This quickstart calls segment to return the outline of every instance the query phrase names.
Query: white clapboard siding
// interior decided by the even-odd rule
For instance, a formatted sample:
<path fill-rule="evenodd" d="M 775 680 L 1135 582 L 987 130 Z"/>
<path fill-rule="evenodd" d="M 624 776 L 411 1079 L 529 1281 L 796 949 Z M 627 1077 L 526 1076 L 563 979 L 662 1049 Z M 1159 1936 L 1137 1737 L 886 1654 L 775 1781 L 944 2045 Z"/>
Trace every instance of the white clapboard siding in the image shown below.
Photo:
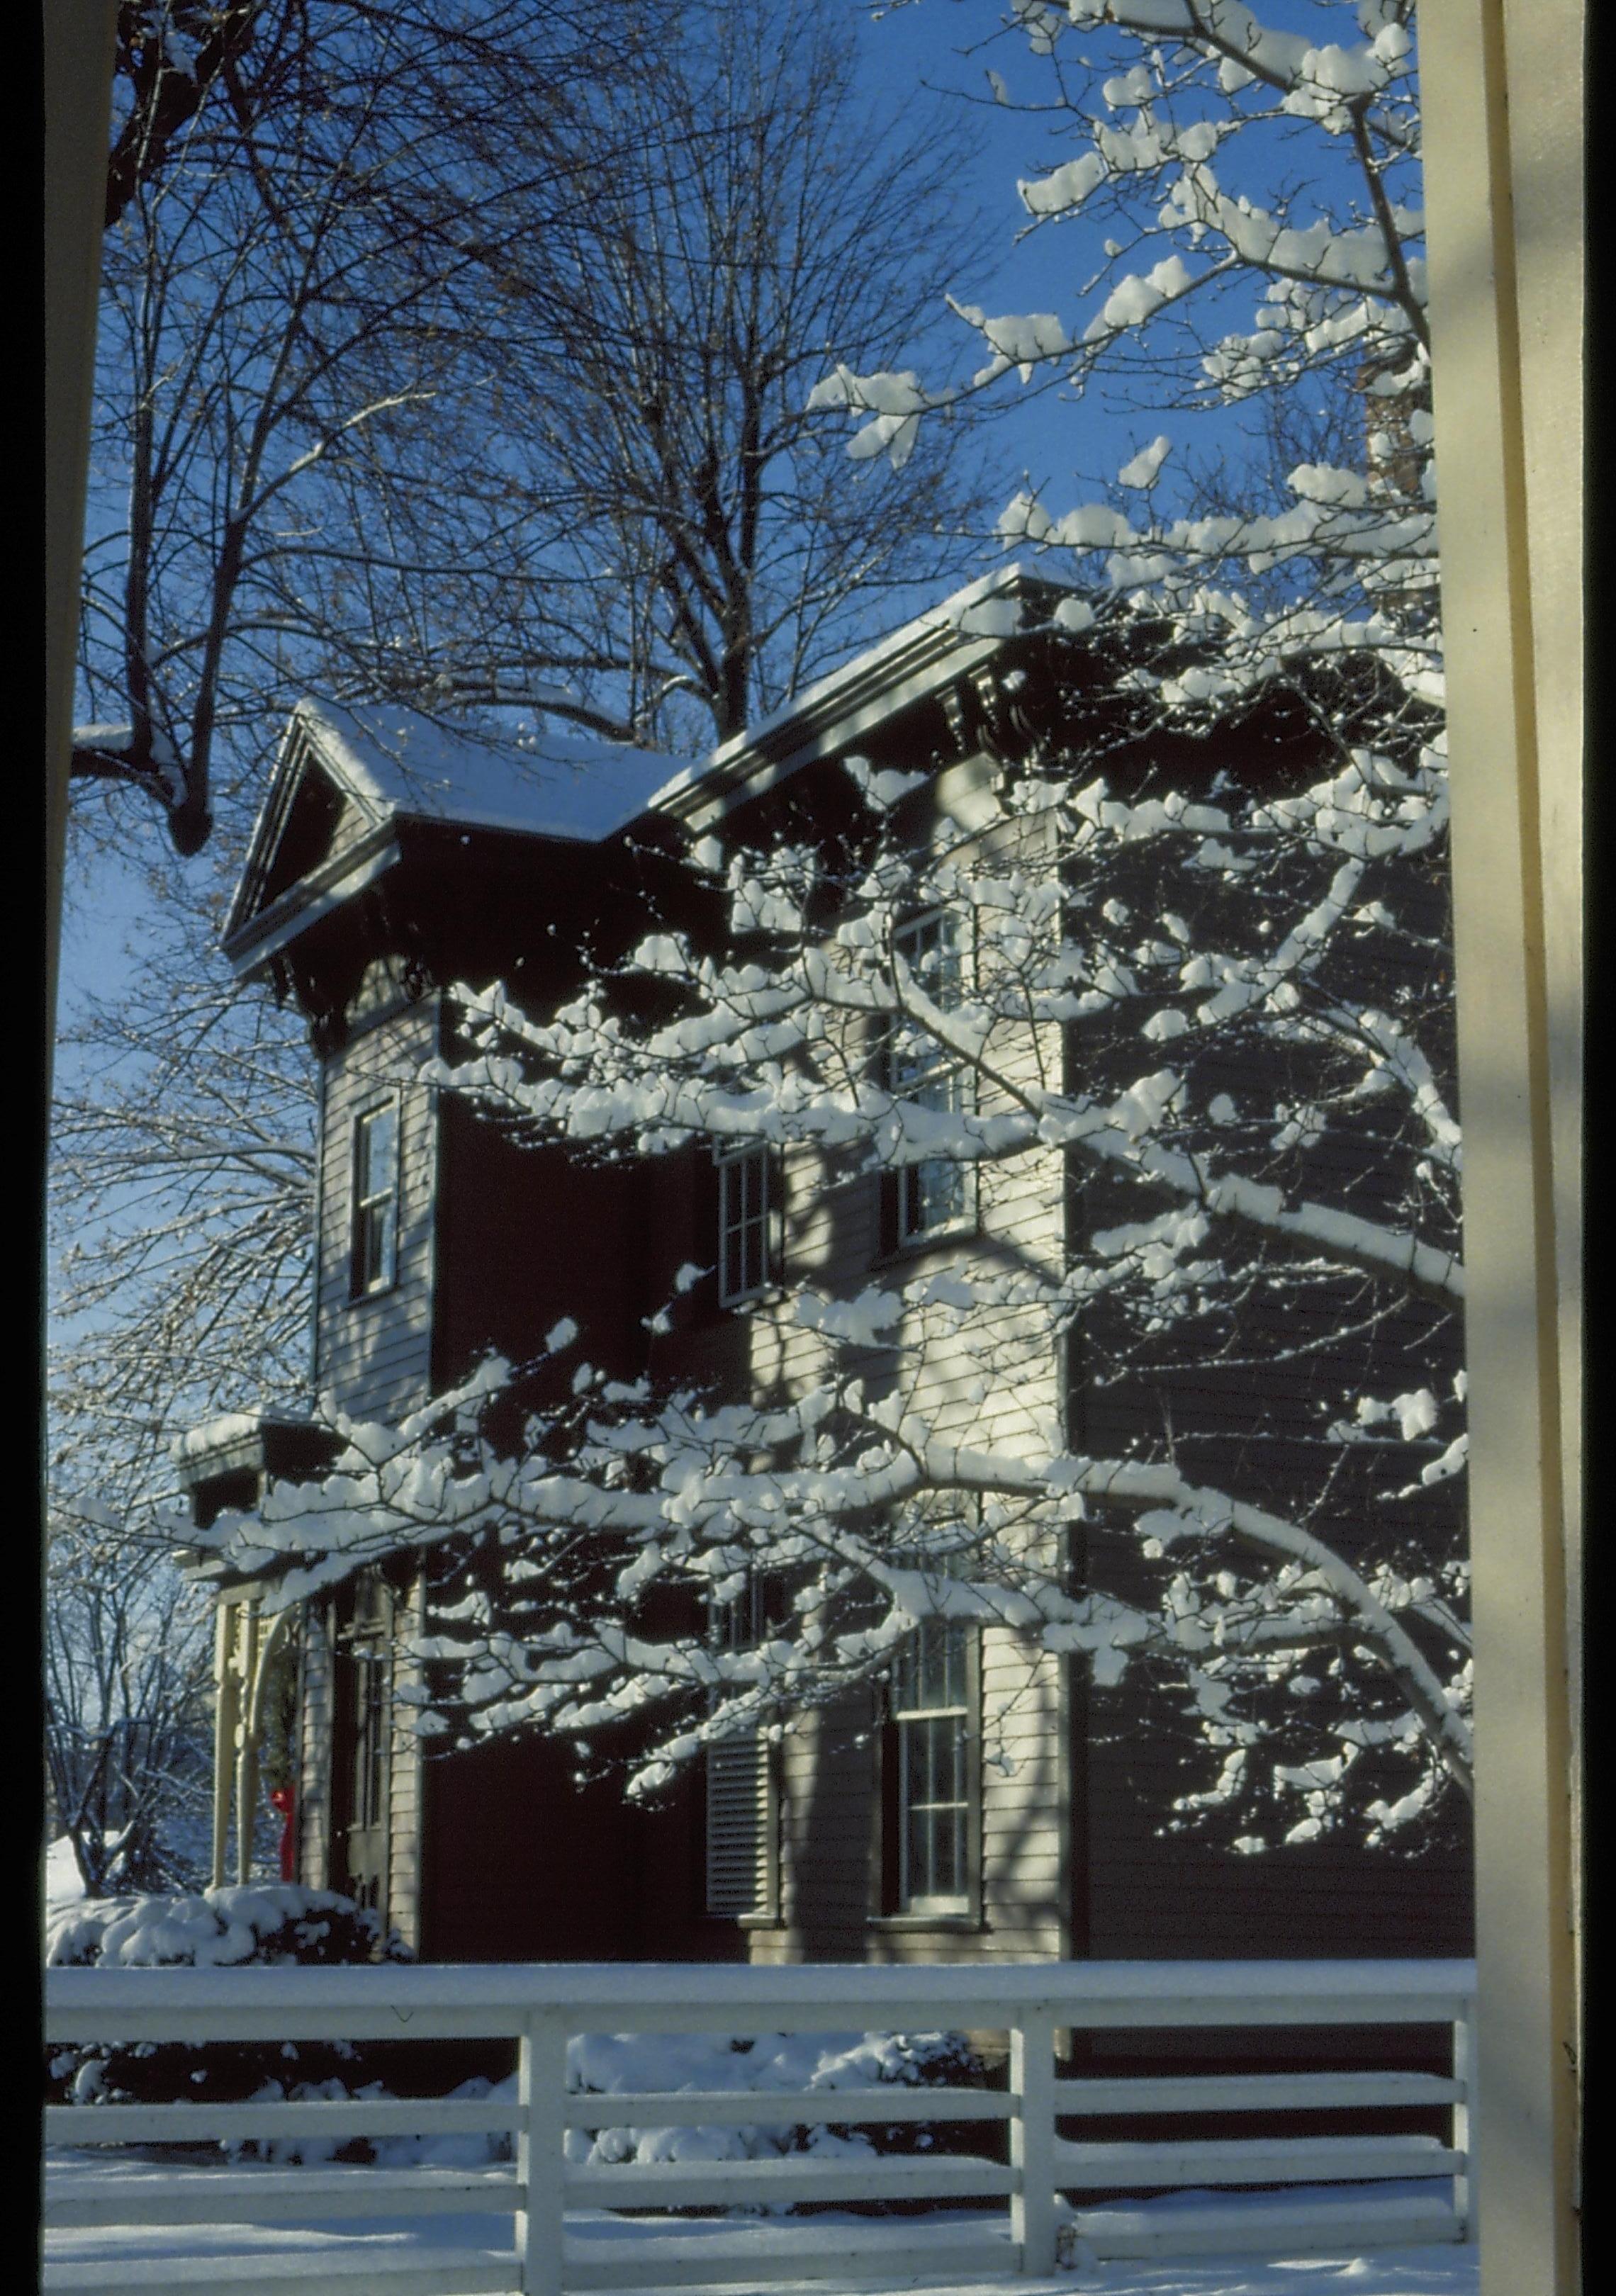
<path fill-rule="evenodd" d="M 438 1111 L 436 1093 L 418 1081 L 420 1068 L 439 1051 L 439 1013 L 434 998 L 391 1013 L 330 1054 L 324 1066 L 319 1169 L 320 1195 L 316 1313 L 316 1384 L 357 1416 L 396 1419 L 424 1400 L 431 1386 L 434 1222 L 438 1159 Z M 395 1279 L 387 1290 L 355 1299 L 352 1289 L 354 1127 L 360 1114 L 390 1097 L 400 1113 Z"/>
<path fill-rule="evenodd" d="M 798 1722 L 781 1750 L 780 1926 L 753 1926 L 748 1949 L 758 1963 L 876 1956 L 888 1962 L 1021 1960 L 1070 1951 L 1066 1702 L 1062 1663 L 1012 1632 L 988 1628 L 980 1638 L 976 1862 L 980 1915 L 966 1921 L 883 1916 L 891 1879 L 881 1874 L 878 1749 L 868 1692 Z M 833 1297 L 851 1298 L 870 1283 L 898 1284 L 926 1269 L 993 1255 L 1058 1278 L 1064 1258 L 1065 1168 L 1061 1152 L 1027 1156 L 976 1176 L 974 1223 L 963 1232 L 907 1246 L 883 1260 L 881 1176 L 849 1173 L 832 1157 L 801 1145 L 784 1154 L 781 1176 L 786 1299 L 734 1320 L 701 1367 L 734 1391 L 801 1390 L 824 1374 L 827 1342 L 794 1316 L 788 1289 L 806 1280 Z M 939 1434 L 1013 1450 L 1029 1446 L 1059 1415 L 1061 1371 L 1040 1315 L 1007 1311 L 1000 1320 L 993 1393 L 979 1395 L 980 1365 L 970 1345 L 930 1328 L 923 1315 L 905 1332 L 909 1392 Z M 1014 1080 L 1033 1081 L 1059 1070 L 1059 1031 L 1041 1046 L 1019 1027 L 995 1041 L 993 1054 Z M 1048 824 L 1013 820 L 992 825 L 980 840 L 981 852 L 1036 865 Z M 876 1382 L 891 1377 L 892 1357 L 872 1350 L 865 1369 Z"/>

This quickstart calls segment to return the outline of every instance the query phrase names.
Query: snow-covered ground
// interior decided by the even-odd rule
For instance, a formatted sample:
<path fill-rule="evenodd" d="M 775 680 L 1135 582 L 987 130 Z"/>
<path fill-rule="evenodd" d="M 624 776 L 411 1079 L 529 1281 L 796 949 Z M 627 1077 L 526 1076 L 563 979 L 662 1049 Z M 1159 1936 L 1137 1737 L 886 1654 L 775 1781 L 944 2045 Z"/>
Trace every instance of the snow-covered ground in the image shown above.
<path fill-rule="evenodd" d="M 84 1899 L 85 1892 L 70 1838 L 64 1834 L 49 1842 L 45 1856 L 45 1901 L 47 1923 L 57 1915 Z"/>

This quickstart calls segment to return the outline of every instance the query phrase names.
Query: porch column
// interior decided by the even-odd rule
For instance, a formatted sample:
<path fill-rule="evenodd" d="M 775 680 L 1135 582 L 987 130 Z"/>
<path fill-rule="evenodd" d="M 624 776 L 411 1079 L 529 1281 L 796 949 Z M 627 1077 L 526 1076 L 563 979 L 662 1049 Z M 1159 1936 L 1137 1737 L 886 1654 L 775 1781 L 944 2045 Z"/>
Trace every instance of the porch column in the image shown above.
<path fill-rule="evenodd" d="M 236 1779 L 237 1881 L 244 1885 L 251 1880 L 258 1790 L 258 1677 L 260 1662 L 260 1631 L 258 1603 L 250 1600 L 241 1605 L 236 1732 Z"/>
<path fill-rule="evenodd" d="M 1580 1095 L 1583 9 L 1579 0 L 1425 0 L 1419 15 L 1442 580 L 1451 769 L 1465 1247 L 1475 1646 L 1479 2112 L 1473 2123 L 1483 2296 L 1571 2296 L 1579 2286 L 1576 1778 L 1579 1773 Z"/>
<path fill-rule="evenodd" d="M 210 1887 L 223 1888 L 226 1880 L 229 1821 L 234 1768 L 236 1720 L 240 1704 L 239 1677 L 234 1661 L 236 1628 L 236 1605 L 221 1601 L 217 1607 L 214 1662 L 215 1716 Z"/>

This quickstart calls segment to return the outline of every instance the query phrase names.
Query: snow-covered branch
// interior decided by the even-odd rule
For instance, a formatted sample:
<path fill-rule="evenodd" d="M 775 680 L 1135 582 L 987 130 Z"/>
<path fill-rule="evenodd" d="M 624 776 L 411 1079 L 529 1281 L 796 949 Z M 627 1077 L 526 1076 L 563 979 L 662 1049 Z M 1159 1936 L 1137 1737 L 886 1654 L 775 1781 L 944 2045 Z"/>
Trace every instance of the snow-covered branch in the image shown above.
<path fill-rule="evenodd" d="M 359 1426 L 326 1406 L 343 1453 L 326 1480 L 283 1488 L 202 1540 L 204 1573 L 295 1603 L 384 1561 L 423 1570 L 429 1590 L 422 1728 L 448 1743 L 511 1728 L 563 1730 L 619 1752 L 646 1792 L 715 1737 L 776 1726 L 888 1675 L 918 1621 L 964 1620 L 1087 1665 L 1101 1692 L 1141 1667 L 1170 1685 L 1205 1748 L 1244 1783 L 1193 1806 L 1251 1825 L 1394 1827 L 1469 1784 L 1461 1542 L 1450 1501 L 1463 1382 L 1439 1407 L 1431 1366 L 1456 1357 L 1460 1280 L 1447 990 L 1442 769 L 1429 716 L 1404 701 L 1366 747 L 1357 689 L 1302 671 L 1264 705 L 1292 718 L 1293 768 L 1243 777 L 1228 741 L 1188 791 L 1154 759 L 1162 727 L 1190 708 L 1130 675 L 1148 636 L 1106 616 L 1045 658 L 1042 709 L 1069 732 L 956 820 L 928 775 L 849 760 L 861 807 L 846 833 L 808 844 L 700 841 L 659 928 L 539 1013 L 498 985 L 461 990 L 462 1057 L 431 1066 L 431 1079 L 570 1157 L 625 1168 L 757 1147 L 775 1158 L 785 1228 L 774 1292 L 751 1308 L 756 1341 L 797 1367 L 769 1401 L 654 1370 L 713 1305 L 711 1270 L 669 1266 L 639 1372 L 590 1364 L 587 1300 L 520 1372 L 496 1363 L 397 1429 Z M 900 1249 L 859 1288 L 826 1287 L 793 1242 L 832 1191 L 890 1201 Z M 731 1648 L 710 1620 L 750 1586 L 774 1589 L 771 1631 Z M 1128 1395 L 1159 1398 L 1162 1423 L 1112 1442 L 1077 1435 L 1087 1416 L 1123 1435 Z M 1064 1234 L 1019 1243 L 1015 1206 L 1065 1201 Z M 1385 1405 L 1375 1376 L 1411 1356 L 1423 1372 Z"/>

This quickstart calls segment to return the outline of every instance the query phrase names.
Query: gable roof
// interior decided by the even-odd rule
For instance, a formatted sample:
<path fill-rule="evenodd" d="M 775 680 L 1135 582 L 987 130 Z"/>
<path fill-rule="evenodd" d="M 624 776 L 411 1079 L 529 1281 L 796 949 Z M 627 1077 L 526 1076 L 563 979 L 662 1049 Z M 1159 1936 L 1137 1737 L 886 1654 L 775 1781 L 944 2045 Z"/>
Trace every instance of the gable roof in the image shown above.
<path fill-rule="evenodd" d="M 564 842 L 599 845 L 645 814 L 660 789 L 685 761 L 659 753 L 550 732 L 518 741 L 442 724 L 403 704 L 377 703 L 349 707 L 307 697 L 292 711 L 224 930 L 224 948 L 238 971 L 249 970 L 385 872 L 398 859 L 398 824 L 408 821 Z M 295 867 L 291 882 L 275 884 L 276 863 L 300 814 L 308 815 L 315 777 L 342 803 L 341 829 L 318 860 Z"/>

